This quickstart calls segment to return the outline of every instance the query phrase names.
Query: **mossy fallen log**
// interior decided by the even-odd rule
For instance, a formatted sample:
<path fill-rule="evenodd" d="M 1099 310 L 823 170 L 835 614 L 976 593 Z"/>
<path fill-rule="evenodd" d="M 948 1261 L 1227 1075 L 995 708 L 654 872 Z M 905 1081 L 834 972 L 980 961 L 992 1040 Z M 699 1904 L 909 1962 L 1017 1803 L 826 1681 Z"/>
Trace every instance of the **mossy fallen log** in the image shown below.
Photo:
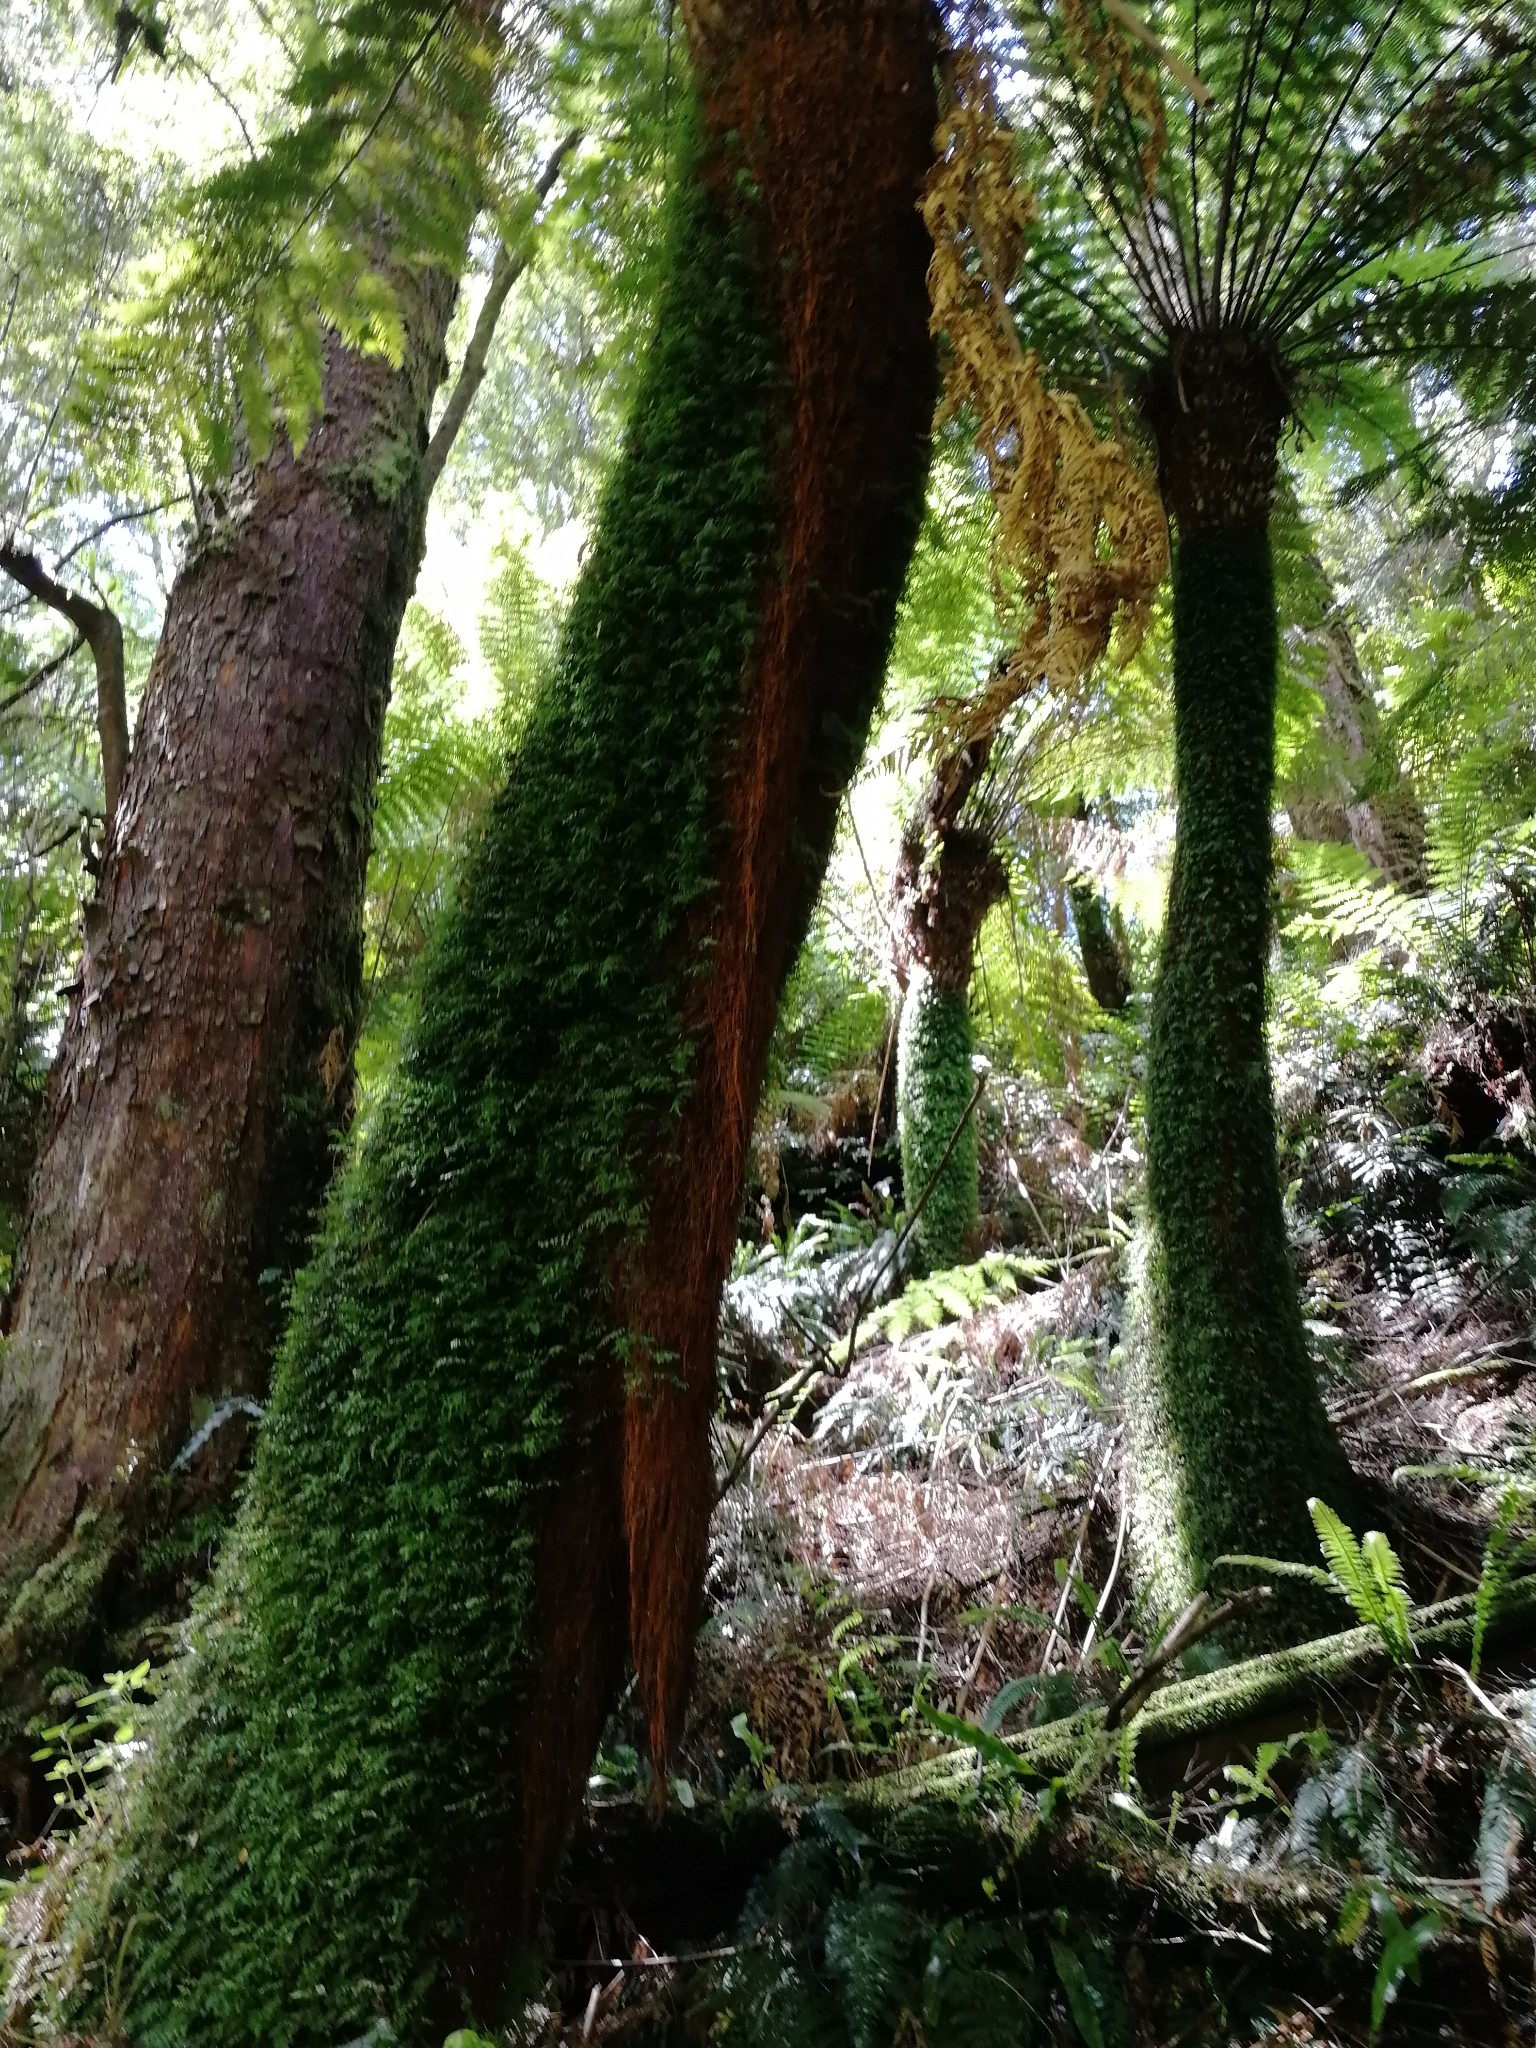
<path fill-rule="evenodd" d="M 1245 1724 L 1289 1706 L 1314 1710 L 1341 1687 L 1378 1681 L 1392 1669 L 1392 1659 L 1377 1629 L 1361 1626 L 1254 1656 L 1163 1686 L 1118 1730 L 1105 1729 L 1106 1707 L 1097 1705 L 1009 1740 L 1020 1769 L 1047 1779 L 1070 1773 L 1080 1765 L 1087 1743 L 1111 1747 L 1142 1764 L 1158 1750 L 1241 1729 Z M 1419 1661 L 1470 1648 L 1476 1621 L 1476 1595 L 1463 1595 L 1414 1610 L 1410 1624 Z M 868 1796 L 902 1801 L 976 1776 L 976 1753 L 962 1749 L 875 1781 Z M 1536 1641 L 1536 1574 L 1509 1583 L 1488 1622 L 1485 1642 L 1508 1647 Z"/>

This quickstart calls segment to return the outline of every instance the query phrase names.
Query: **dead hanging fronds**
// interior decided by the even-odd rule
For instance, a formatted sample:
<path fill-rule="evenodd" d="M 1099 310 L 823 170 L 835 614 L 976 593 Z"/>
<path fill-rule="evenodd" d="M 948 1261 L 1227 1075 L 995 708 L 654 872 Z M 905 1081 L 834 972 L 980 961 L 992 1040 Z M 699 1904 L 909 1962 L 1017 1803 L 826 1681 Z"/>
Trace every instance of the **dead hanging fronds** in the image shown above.
<path fill-rule="evenodd" d="M 1009 708 L 1040 683 L 1063 702 L 1074 697 L 1114 638 L 1121 660 L 1135 653 L 1168 562 L 1168 531 L 1155 485 L 1119 440 L 1101 436 L 1078 399 L 1047 387 L 1040 357 L 1021 346 L 1006 295 L 1020 271 L 1034 207 L 1032 197 L 1016 177 L 1014 139 L 998 108 L 993 82 L 982 55 L 968 47 L 954 55 L 949 101 L 937 137 L 938 154 L 921 206 L 935 248 L 929 271 L 932 330 L 949 338 L 944 414 L 969 406 L 977 424 L 976 444 L 985 459 L 996 518 L 992 571 L 999 615 L 1015 640 L 976 698 L 939 708 L 946 740 L 959 748 L 996 733 Z"/>
<path fill-rule="evenodd" d="M 1178 64 L 1124 0 L 1103 0 L 1104 16 L 1102 23 L 1091 0 L 1062 0 L 1062 20 L 1068 47 L 1074 60 L 1091 75 L 1094 119 L 1096 126 L 1112 89 L 1117 92 L 1140 139 L 1139 163 L 1144 192 L 1149 199 L 1156 190 L 1158 168 L 1167 143 L 1167 117 L 1155 59 L 1174 64 L 1198 99 L 1205 89 L 1184 66 Z"/>

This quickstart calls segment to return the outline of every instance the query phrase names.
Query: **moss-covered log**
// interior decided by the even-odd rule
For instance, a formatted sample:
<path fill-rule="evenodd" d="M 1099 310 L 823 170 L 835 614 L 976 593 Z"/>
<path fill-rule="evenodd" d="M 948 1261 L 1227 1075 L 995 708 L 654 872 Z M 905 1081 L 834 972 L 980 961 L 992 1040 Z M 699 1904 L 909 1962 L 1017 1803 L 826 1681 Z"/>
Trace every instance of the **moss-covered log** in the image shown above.
<path fill-rule="evenodd" d="M 1194 347 L 1154 385 L 1152 408 L 1164 490 L 1179 531 L 1174 576 L 1174 685 L 1178 829 L 1148 1053 L 1147 1114 L 1152 1245 L 1145 1290 L 1146 1316 L 1132 1387 L 1137 1536 L 1144 1574 L 1161 1603 L 1179 1605 L 1217 1555 L 1233 1550 L 1311 1559 L 1316 1548 L 1306 1502 L 1315 1493 L 1341 1504 L 1346 1474 L 1314 1379 L 1286 1237 L 1265 1026 L 1271 888 L 1277 626 L 1268 523 L 1284 398 L 1267 358 L 1241 338 Z"/>
<path fill-rule="evenodd" d="M 300 1279 L 242 1522 L 165 1699 L 119 1831 L 99 1837 L 68 1899 L 67 1976 L 48 1995 L 56 2014 L 99 2028 L 122 1956 L 115 2026 L 143 2048 L 340 2042 L 383 2020 L 407 2043 L 498 2013 L 528 1896 L 568 1826 L 627 1652 L 633 1655 L 663 1757 L 684 1699 L 712 1488 L 707 1439 L 718 1292 L 729 1259 L 748 1132 L 780 983 L 809 909 L 878 690 L 921 499 L 934 386 L 917 199 L 934 119 L 932 19 L 922 4 L 763 0 L 690 24 L 704 59 L 702 140 L 681 172 L 664 300 L 629 435 L 573 605 L 556 677 L 538 705 L 424 975 L 418 1025 L 365 1143 L 333 1195 L 317 1255 Z"/>

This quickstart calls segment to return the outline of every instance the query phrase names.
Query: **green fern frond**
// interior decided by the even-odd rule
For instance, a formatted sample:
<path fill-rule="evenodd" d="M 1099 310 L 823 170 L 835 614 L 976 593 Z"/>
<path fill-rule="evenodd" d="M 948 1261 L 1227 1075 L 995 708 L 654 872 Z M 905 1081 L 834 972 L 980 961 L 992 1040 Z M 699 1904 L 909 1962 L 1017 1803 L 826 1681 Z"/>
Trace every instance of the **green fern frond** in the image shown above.
<path fill-rule="evenodd" d="M 1393 1658 L 1405 1662 L 1414 1652 L 1408 1620 L 1409 1604 L 1399 1562 L 1381 1532 L 1368 1532 L 1362 1544 L 1334 1510 L 1315 1496 L 1307 1504 L 1335 1585 L 1352 1606 L 1362 1623 L 1376 1629 Z"/>

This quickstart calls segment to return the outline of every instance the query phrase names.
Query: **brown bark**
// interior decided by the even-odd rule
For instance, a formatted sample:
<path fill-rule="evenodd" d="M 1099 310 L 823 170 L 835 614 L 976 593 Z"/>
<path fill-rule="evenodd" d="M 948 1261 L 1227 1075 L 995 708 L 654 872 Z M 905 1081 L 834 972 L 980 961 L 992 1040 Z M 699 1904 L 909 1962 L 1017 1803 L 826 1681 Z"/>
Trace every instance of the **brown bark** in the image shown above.
<path fill-rule="evenodd" d="M 0 567 L 33 597 L 68 620 L 91 650 L 97 674 L 97 719 L 102 763 L 106 833 L 110 836 L 129 756 L 130 745 L 127 713 L 123 634 L 120 621 L 111 609 L 58 582 L 44 568 L 36 554 L 14 544 L 0 545 Z"/>
<path fill-rule="evenodd" d="M 50 1088 L 50 1123 L 34 1178 L 0 1387 L 0 1692 L 25 1705 L 48 1665 L 84 1654 L 90 1625 L 189 1436 L 196 1403 L 262 1391 L 280 1293 L 273 1280 L 291 1270 L 324 1185 L 347 1102 L 361 979 L 361 904 L 394 641 L 422 553 L 425 498 L 420 466 L 456 286 L 432 270 L 397 279 L 408 342 L 402 367 L 329 346 L 323 415 L 299 457 L 284 440 L 244 478 L 228 528 L 203 538 L 173 589 L 95 899 L 86 909 L 84 954 Z M 203 1456 L 227 1454 L 234 1431 L 214 1433 Z"/>
<path fill-rule="evenodd" d="M 787 387 L 776 574 L 764 590 L 750 703 L 728 760 L 722 804 L 729 829 L 719 890 L 700 940 L 715 964 L 699 995 L 694 1077 L 675 1154 L 662 1165 L 647 1245 L 623 1286 L 629 1323 L 649 1331 L 670 1362 L 628 1393 L 622 1457 L 632 1655 L 648 1707 L 653 1756 L 666 1759 L 682 1724 L 713 1495 L 709 1443 L 719 1291 L 729 1267 L 751 1126 L 779 992 L 821 882 L 842 792 L 855 767 L 881 683 L 895 609 L 920 514 L 935 383 L 925 280 L 929 252 L 916 204 L 933 149 L 935 20 L 926 0 L 828 0 L 813 9 L 784 0 L 684 5 L 712 136 L 736 135 L 761 195 Z"/>
<path fill-rule="evenodd" d="M 991 907 L 1006 896 L 1009 878 L 990 831 L 960 823 L 968 799 L 987 769 L 993 741 L 984 736 L 946 756 L 939 764 L 921 807 L 905 829 L 892 885 L 894 971 L 902 990 L 916 967 L 924 970 L 935 985 L 963 995 L 971 985 L 976 939 Z"/>

